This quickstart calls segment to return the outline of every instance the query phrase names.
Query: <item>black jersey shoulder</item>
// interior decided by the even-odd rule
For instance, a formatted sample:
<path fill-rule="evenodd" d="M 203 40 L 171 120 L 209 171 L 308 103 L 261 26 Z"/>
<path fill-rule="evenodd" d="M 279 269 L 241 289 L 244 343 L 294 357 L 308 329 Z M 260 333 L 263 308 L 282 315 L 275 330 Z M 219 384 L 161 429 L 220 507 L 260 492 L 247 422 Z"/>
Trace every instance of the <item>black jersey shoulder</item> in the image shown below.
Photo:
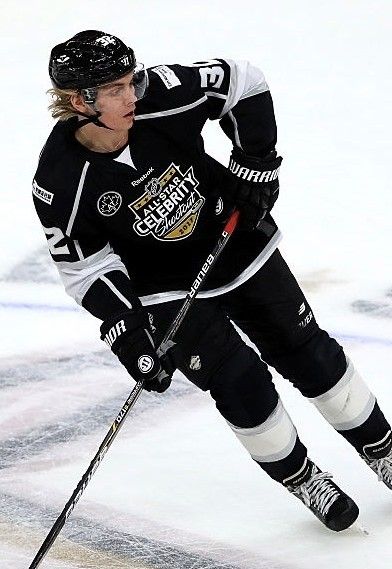
<path fill-rule="evenodd" d="M 168 113 L 186 108 L 190 108 L 204 104 L 210 118 L 218 118 L 229 90 L 231 70 L 230 65 L 223 59 L 213 59 L 188 65 L 172 64 L 157 65 L 147 69 L 149 84 L 146 96 L 137 103 L 136 115 L 140 117 L 161 112 Z"/>
<path fill-rule="evenodd" d="M 82 185 L 86 187 L 95 188 L 101 177 L 96 171 L 95 165 L 91 166 L 91 160 L 80 144 L 76 142 L 74 135 L 77 118 L 73 118 L 66 121 L 59 121 L 54 127 L 46 142 L 39 159 L 33 182 L 33 196 L 35 207 L 43 225 L 55 225 L 64 229 L 64 225 L 67 225 Z M 87 199 L 85 191 L 82 199 Z M 89 184 L 85 183 L 88 178 Z M 90 182 L 94 179 L 94 184 Z"/>
<path fill-rule="evenodd" d="M 74 142 L 74 135 L 77 123 L 77 116 L 65 121 L 58 121 L 52 130 L 41 152 L 38 163 L 37 174 L 51 175 L 54 181 L 61 184 L 64 177 L 64 172 L 68 172 L 70 163 L 71 164 L 84 162 L 84 157 Z"/>

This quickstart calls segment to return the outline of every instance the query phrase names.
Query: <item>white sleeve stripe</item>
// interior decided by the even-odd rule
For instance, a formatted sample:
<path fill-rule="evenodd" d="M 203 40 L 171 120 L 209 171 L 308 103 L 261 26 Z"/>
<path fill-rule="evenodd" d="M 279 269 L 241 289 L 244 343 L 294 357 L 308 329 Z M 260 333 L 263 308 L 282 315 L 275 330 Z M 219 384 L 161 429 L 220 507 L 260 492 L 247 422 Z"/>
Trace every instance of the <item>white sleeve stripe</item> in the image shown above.
<path fill-rule="evenodd" d="M 100 250 L 78 261 L 55 261 L 56 267 L 60 270 L 74 269 L 75 270 L 81 269 L 82 270 L 96 265 L 100 262 L 107 258 L 113 251 L 110 243 L 106 243 L 104 247 Z"/>
<path fill-rule="evenodd" d="M 115 286 L 107 277 L 103 276 L 99 277 L 112 291 L 127 307 L 127 308 L 132 309 L 132 305 L 129 301 Z"/>
<path fill-rule="evenodd" d="M 114 253 L 109 243 L 103 249 L 81 260 L 73 262 L 56 262 L 56 266 L 58 270 L 66 291 L 78 304 L 82 304 L 83 297 L 91 286 L 102 276 L 110 272 L 117 271 L 121 271 L 128 277 L 128 273 L 123 263 L 118 255 Z"/>
<path fill-rule="evenodd" d="M 85 257 L 84 256 L 82 251 L 78 240 L 74 240 L 75 249 L 76 249 L 78 255 L 80 260 L 84 260 Z"/>
<path fill-rule="evenodd" d="M 239 136 L 238 125 L 237 121 L 232 112 L 233 111 L 229 111 L 228 115 L 232 121 L 233 122 L 234 130 L 234 134 L 236 145 L 243 150 L 240 140 Z"/>
<path fill-rule="evenodd" d="M 237 67 L 235 62 L 230 60 L 226 60 L 230 67 L 230 81 L 228 93 L 226 101 L 219 118 L 221 118 L 237 103 L 239 99 L 239 94 L 237 100 L 235 97 L 236 92 L 243 92 L 243 85 L 240 84 L 243 83 L 243 77 L 238 72 Z M 239 80 L 242 79 L 242 81 Z"/>
<path fill-rule="evenodd" d="M 259 86 L 256 87 L 258 88 L 254 88 L 243 94 L 240 98 L 240 100 L 243 100 L 262 93 L 269 91 L 269 88 L 263 88 Z"/>
<path fill-rule="evenodd" d="M 207 98 L 204 94 L 201 98 L 194 102 L 184 106 L 159 112 L 145 114 L 143 115 L 136 115 L 135 120 L 140 120 L 149 119 L 177 114 L 187 111 L 207 101 Z"/>
<path fill-rule="evenodd" d="M 208 91 L 205 91 L 205 94 L 208 98 L 209 96 L 223 99 L 227 99 L 227 95 L 220 93 Z"/>
<path fill-rule="evenodd" d="M 226 114 L 237 104 L 239 100 L 268 91 L 269 87 L 261 70 L 246 61 L 239 61 L 225 60 L 231 67 L 230 84 L 227 99 L 221 114 L 219 118 L 221 118 Z"/>
<path fill-rule="evenodd" d="M 66 231 L 66 234 L 69 238 L 77 212 L 86 176 L 87 170 L 90 164 L 87 160 L 83 168 L 74 202 L 72 212 L 68 224 Z"/>

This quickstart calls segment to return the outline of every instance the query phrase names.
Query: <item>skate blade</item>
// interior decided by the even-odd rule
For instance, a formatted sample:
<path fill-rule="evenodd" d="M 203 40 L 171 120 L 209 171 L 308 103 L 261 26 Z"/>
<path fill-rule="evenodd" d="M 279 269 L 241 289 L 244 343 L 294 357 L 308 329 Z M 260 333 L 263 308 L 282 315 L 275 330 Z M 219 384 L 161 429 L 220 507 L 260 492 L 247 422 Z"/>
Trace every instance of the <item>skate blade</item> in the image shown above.
<path fill-rule="evenodd" d="M 355 533 L 360 533 L 361 535 L 366 536 L 366 537 L 370 535 L 370 533 L 363 525 L 358 522 L 356 522 L 350 527 L 357 532 Z"/>

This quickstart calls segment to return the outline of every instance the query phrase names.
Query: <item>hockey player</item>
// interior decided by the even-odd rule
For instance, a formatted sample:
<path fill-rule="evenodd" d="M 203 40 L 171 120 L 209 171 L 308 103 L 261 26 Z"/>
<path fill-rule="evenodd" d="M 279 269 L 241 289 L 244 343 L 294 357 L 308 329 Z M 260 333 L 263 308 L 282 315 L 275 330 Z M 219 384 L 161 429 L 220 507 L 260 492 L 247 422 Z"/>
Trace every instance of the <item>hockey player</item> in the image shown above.
<path fill-rule="evenodd" d="M 248 63 L 214 59 L 189 65 L 158 65 L 145 71 L 136 61 L 133 50 L 111 34 L 98 31 L 83 31 L 51 50 L 49 72 L 53 87 L 52 116 L 59 119 L 42 150 L 33 184 L 34 203 L 48 241 L 48 246 L 68 294 L 101 321 L 101 336 L 135 380 L 146 379 L 145 389 L 162 392 L 169 387 L 173 370 L 178 367 L 197 387 L 210 392 L 221 415 L 257 464 L 303 502 L 331 531 L 346 530 L 357 519 L 358 507 L 311 459 L 278 395 L 266 364 L 273 367 L 317 407 L 326 420 L 347 440 L 387 486 L 392 489 L 392 431 L 375 398 L 339 344 L 319 327 L 304 295 L 277 248 L 281 235 L 270 213 L 279 193 L 278 171 L 282 160 L 275 149 L 277 139 L 272 97 L 262 72 Z M 240 209 L 240 225 L 209 277 L 207 289 L 201 291 L 175 338 L 176 344 L 161 358 L 155 350 L 179 308 L 193 278 L 222 231 L 222 224 L 233 207 Z M 234 145 L 228 169 L 205 154 L 201 131 L 207 119 L 216 120 Z M 244 342 L 230 321 L 246 333 L 260 351 L 261 357 Z"/>

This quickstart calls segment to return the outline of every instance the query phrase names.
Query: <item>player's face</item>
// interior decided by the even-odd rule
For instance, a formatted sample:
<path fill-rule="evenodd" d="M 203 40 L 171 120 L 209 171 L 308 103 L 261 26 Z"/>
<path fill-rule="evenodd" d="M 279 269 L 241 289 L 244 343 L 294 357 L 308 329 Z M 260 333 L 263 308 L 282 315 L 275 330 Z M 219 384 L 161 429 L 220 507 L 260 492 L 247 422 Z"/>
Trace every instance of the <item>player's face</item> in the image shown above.
<path fill-rule="evenodd" d="M 129 73 L 123 77 L 99 88 L 95 104 L 97 109 L 101 112 L 100 120 L 108 127 L 113 130 L 127 130 L 133 126 L 134 118 L 135 104 L 137 100 L 133 83 L 133 74 Z"/>

